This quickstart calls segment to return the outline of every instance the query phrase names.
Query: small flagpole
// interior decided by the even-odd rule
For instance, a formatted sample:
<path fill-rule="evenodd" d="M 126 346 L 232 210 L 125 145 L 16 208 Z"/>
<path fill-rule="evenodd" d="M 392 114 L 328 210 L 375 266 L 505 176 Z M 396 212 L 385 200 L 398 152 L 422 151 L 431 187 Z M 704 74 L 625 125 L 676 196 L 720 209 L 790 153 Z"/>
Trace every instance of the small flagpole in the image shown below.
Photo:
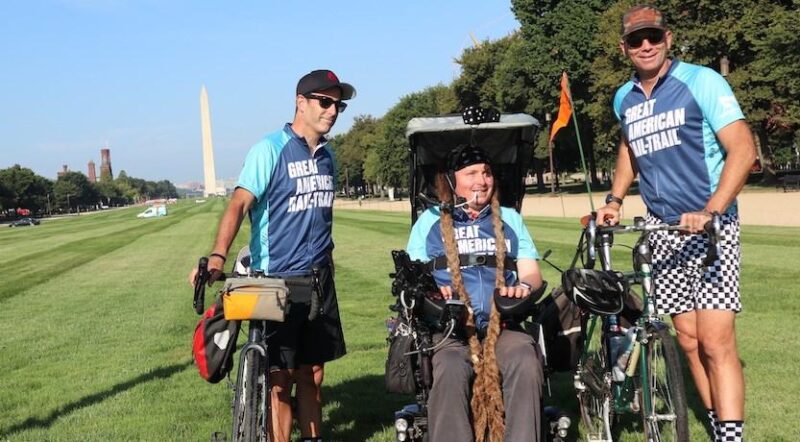
<path fill-rule="evenodd" d="M 593 213 L 595 211 L 589 178 L 589 174 L 586 165 L 580 134 L 578 126 L 575 108 L 571 93 L 571 88 L 569 84 L 569 78 L 567 75 L 567 96 L 570 103 L 572 118 L 574 124 L 577 141 L 578 142 L 582 168 L 584 173 L 586 187 L 590 202 L 590 208 Z"/>

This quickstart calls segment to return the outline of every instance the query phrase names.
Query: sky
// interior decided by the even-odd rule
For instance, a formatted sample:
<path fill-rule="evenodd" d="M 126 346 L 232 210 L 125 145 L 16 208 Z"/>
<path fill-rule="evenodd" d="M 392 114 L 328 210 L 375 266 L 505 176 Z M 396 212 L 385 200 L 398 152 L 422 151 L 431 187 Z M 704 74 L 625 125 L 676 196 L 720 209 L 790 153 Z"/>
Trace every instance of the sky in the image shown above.
<path fill-rule="evenodd" d="M 205 84 L 209 96 L 217 177 L 222 180 L 237 177 L 248 148 L 293 118 L 294 92 L 299 77 L 314 69 L 328 68 L 358 90 L 331 133 L 346 133 L 356 115 L 382 116 L 405 95 L 439 84 L 448 84 L 458 76 L 459 68 L 454 60 L 472 43 L 470 32 L 479 40 L 502 38 L 520 27 L 511 10 L 510 0 L 406 1 L 401 2 L 342 0 L 337 2 L 273 0 L 210 1 L 203 0 L 1 0 L 0 5 L 0 169 L 18 164 L 52 180 L 63 165 L 86 174 L 88 161 L 95 161 L 99 175 L 100 148 L 110 147 L 113 172 L 154 181 L 167 179 L 178 185 L 203 179 L 202 150 L 199 103 L 201 86 Z"/>

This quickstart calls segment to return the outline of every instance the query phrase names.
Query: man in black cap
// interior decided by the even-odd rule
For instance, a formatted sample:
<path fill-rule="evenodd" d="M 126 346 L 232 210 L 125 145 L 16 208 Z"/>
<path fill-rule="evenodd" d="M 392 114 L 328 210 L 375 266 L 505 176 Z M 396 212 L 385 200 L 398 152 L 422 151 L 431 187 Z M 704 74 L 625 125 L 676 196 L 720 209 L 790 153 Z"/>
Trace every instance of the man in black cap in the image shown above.
<path fill-rule="evenodd" d="M 291 394 L 292 386 L 296 384 L 297 418 L 303 441 L 321 441 L 321 387 L 325 363 L 343 356 L 346 351 L 339 315 L 332 269 L 332 211 L 334 192 L 334 161 L 325 137 L 346 107 L 345 101 L 355 97 L 356 91 L 349 83 L 342 83 L 331 70 L 315 70 L 302 77 L 296 87 L 294 120 L 254 145 L 248 153 L 236 188 L 220 224 L 208 263 L 212 283 L 219 277 L 232 243 L 245 216 L 249 216 L 251 227 L 250 249 L 251 253 L 251 271 L 259 270 L 269 275 L 280 277 L 308 276 L 314 267 L 321 268 L 320 281 L 323 289 L 320 313 L 309 322 L 309 305 L 293 304 L 284 323 L 269 323 L 267 332 L 271 335 L 269 349 L 272 415 L 270 441 L 289 441 L 292 421 Z M 189 280 L 194 281 L 194 269 Z"/>

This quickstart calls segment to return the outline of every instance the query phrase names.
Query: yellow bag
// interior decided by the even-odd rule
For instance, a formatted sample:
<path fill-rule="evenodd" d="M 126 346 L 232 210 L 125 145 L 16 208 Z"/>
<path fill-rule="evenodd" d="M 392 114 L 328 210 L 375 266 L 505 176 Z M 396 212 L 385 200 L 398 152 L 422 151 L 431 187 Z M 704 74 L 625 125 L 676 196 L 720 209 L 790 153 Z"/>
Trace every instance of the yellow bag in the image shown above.
<path fill-rule="evenodd" d="M 241 278 L 228 278 L 222 290 L 222 297 L 225 320 L 267 320 L 279 322 L 284 321 L 287 304 L 288 289 L 284 280 L 279 278 L 262 278 L 245 277 Z"/>

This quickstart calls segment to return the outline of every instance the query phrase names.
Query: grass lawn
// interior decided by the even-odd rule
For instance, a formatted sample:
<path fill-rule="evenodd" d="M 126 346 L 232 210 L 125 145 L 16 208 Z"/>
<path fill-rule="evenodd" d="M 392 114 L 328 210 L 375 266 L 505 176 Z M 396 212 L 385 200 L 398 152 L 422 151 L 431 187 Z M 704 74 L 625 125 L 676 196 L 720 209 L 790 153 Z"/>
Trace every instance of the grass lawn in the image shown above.
<path fill-rule="evenodd" d="M 137 220 L 138 207 L 58 220 L 45 220 L 40 226 L 0 230 L 0 436 L 0 440 L 99 440 L 190 441 L 207 440 L 213 431 L 229 431 L 231 393 L 225 382 L 213 386 L 200 379 L 191 360 L 191 339 L 197 317 L 191 308 L 191 290 L 185 278 L 198 257 L 208 252 L 225 201 L 212 199 L 205 203 L 183 202 L 171 207 L 168 217 Z M 393 270 L 389 250 L 405 247 L 410 218 L 405 213 L 337 211 L 334 230 L 337 285 L 349 354 L 327 366 L 325 385 L 325 436 L 328 441 L 393 441 L 392 413 L 411 399 L 383 392 L 387 308 L 391 301 L 388 273 Z M 747 438 L 752 441 L 800 441 L 800 409 L 794 405 L 800 390 L 800 340 L 793 337 L 793 319 L 800 317 L 800 301 L 794 296 L 800 258 L 800 228 L 743 227 L 743 264 L 742 287 L 745 309 L 736 322 L 747 383 Z M 577 222 L 558 219 L 526 218 L 539 250 L 553 249 L 552 262 L 567 267 L 578 237 Z M 553 397 L 547 401 L 575 410 L 569 375 L 553 377 Z M 693 439 L 704 440 L 704 412 L 690 388 Z M 557 286 L 558 273 L 544 264 L 545 278 Z M 621 441 L 642 440 L 636 433 L 622 429 Z M 619 247 L 617 263 L 627 263 L 629 252 Z M 239 236 L 234 252 L 248 235 Z"/>

